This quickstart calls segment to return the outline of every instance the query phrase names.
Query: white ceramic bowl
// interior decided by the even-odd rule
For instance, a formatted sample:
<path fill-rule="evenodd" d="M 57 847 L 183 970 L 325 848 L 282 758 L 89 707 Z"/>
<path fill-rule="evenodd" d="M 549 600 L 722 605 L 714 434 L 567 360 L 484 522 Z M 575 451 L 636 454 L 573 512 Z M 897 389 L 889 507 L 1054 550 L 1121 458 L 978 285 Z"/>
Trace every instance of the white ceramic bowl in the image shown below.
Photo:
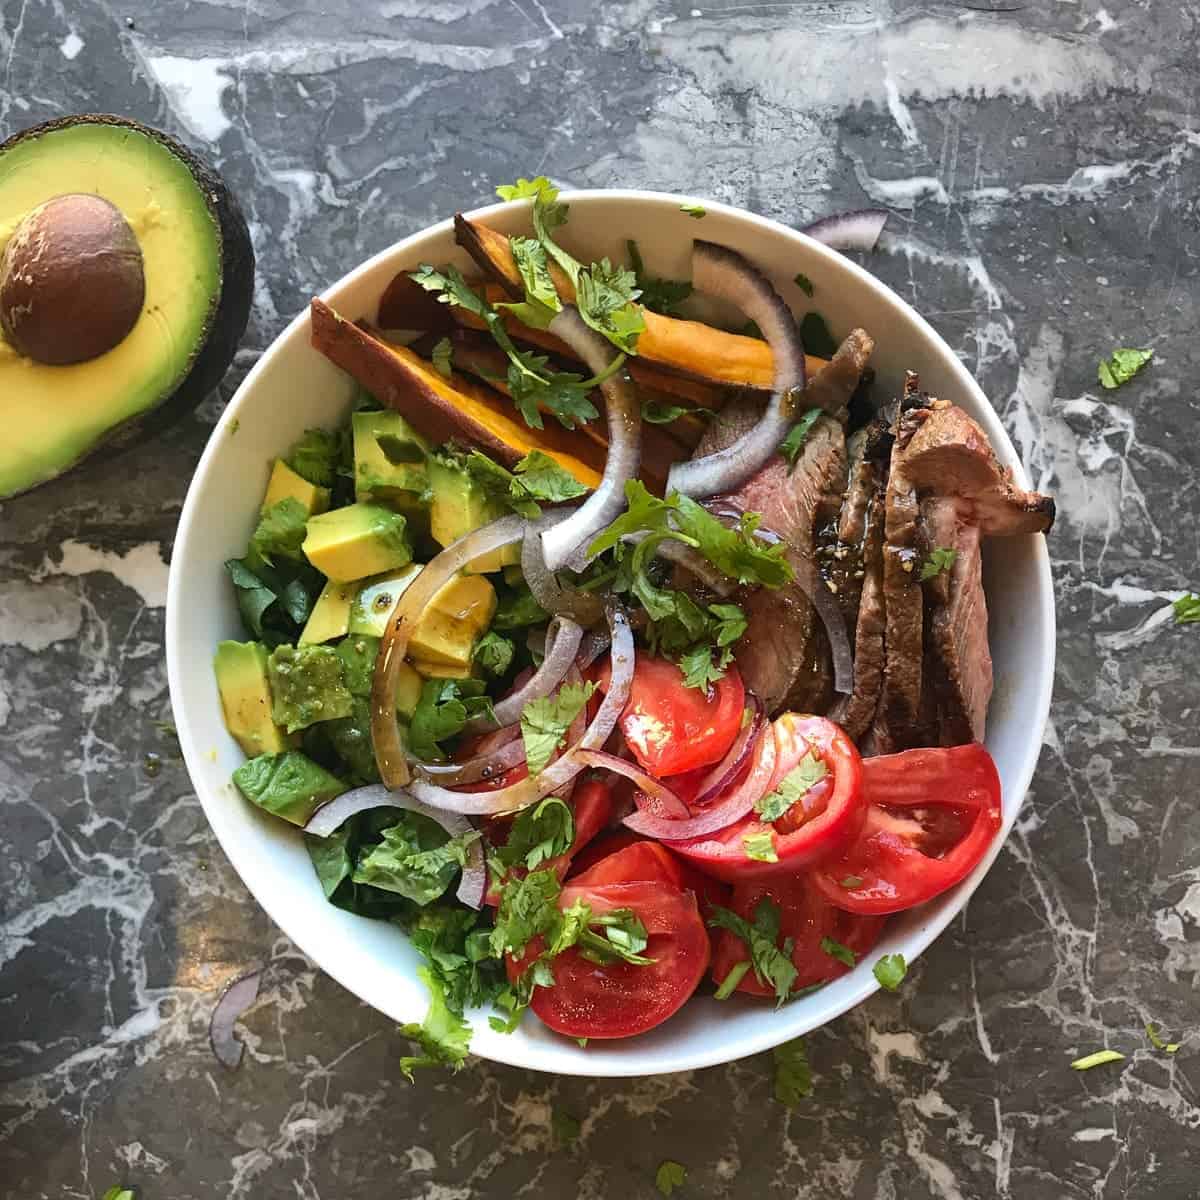
<path fill-rule="evenodd" d="M 422 1020 L 428 998 L 414 971 L 419 959 L 396 927 L 347 914 L 325 902 L 297 830 L 245 803 L 228 780 L 243 755 L 224 727 L 211 661 L 218 640 L 244 636 L 223 561 L 241 554 L 256 518 L 271 461 L 309 426 L 338 424 L 349 409 L 352 381 L 309 345 L 309 317 L 305 311 L 270 346 L 239 388 L 211 436 L 185 500 L 170 568 L 166 636 L 170 690 L 182 749 L 196 790 L 221 846 L 256 899 L 291 939 L 337 982 L 399 1023 Z M 570 194 L 569 242 L 593 256 L 625 260 L 625 239 L 635 237 L 652 274 L 687 279 L 691 241 L 697 236 L 736 248 L 768 273 L 784 297 L 802 312 L 807 301 L 791 281 L 801 271 L 814 283 L 817 306 L 838 337 L 859 324 L 876 337 L 877 396 L 895 392 L 906 368 L 918 370 L 925 389 L 962 405 L 986 430 L 999 457 L 1028 485 L 1016 453 L 984 394 L 952 351 L 918 313 L 855 263 L 781 224 L 706 200 L 707 216 L 699 222 L 679 210 L 686 197 L 638 191 L 583 191 Z M 590 1076 L 634 1076 L 682 1070 L 730 1061 L 777 1045 L 834 1019 L 877 990 L 870 965 L 878 954 L 900 952 L 911 963 L 964 906 L 1000 849 L 1001 837 L 965 882 L 925 907 L 894 917 L 871 959 L 825 988 L 777 1011 L 764 1003 L 696 998 L 664 1025 L 641 1037 L 581 1047 L 543 1027 L 531 1014 L 511 1036 L 493 1032 L 483 1012 L 475 1014 L 472 1052 L 494 1060 L 543 1071 Z M 1005 836 L 1017 815 L 1037 761 L 1050 697 L 1056 643 L 1048 553 L 1041 536 L 990 541 L 984 556 L 996 685 L 986 737 L 1002 778 Z M 449 219 L 396 245 L 353 270 L 323 296 L 348 318 L 373 315 L 384 288 L 397 271 L 425 262 L 471 264 L 455 245 Z M 471 214 L 506 232 L 525 232 L 525 205 L 501 203 Z"/>

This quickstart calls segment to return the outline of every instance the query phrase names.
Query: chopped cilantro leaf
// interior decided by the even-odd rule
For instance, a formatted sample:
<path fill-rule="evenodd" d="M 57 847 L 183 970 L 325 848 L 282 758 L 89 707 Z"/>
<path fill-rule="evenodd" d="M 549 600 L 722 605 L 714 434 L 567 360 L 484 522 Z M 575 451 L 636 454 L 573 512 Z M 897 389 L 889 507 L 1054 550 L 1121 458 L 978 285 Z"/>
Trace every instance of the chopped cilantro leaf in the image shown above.
<path fill-rule="evenodd" d="M 881 956 L 874 966 L 873 971 L 875 977 L 880 986 L 889 991 L 895 991 L 906 976 L 907 966 L 904 956 L 898 952 Z"/>
<path fill-rule="evenodd" d="M 747 621 L 744 611 L 737 605 L 728 603 L 716 603 L 708 606 L 708 611 L 718 622 L 713 632 L 718 647 L 726 647 L 739 640 L 746 631 Z"/>
<path fill-rule="evenodd" d="M 537 239 L 524 237 L 510 237 L 509 242 L 511 251 L 523 284 L 527 303 L 544 308 L 551 316 L 561 310 L 562 305 L 551 276 L 546 251 Z"/>
<path fill-rule="evenodd" d="M 817 407 L 806 411 L 788 433 L 779 447 L 779 453 L 788 461 L 789 465 L 794 465 L 817 419 L 821 416 L 822 410 Z"/>
<path fill-rule="evenodd" d="M 514 643 L 508 638 L 494 631 L 488 631 L 476 644 L 472 652 L 472 661 L 478 663 L 486 674 L 494 678 L 502 677 L 511 667 L 515 652 Z"/>
<path fill-rule="evenodd" d="M 106 1191 L 102 1200 L 135 1200 L 135 1192 L 131 1189 L 124 1189 L 119 1186 L 114 1186 Z"/>
<path fill-rule="evenodd" d="M 564 740 L 568 728 L 587 702 L 596 687 L 592 682 L 581 684 L 565 684 L 552 696 L 530 701 L 524 707 L 520 721 L 526 752 L 526 759 L 530 775 L 537 776 L 545 769 Z"/>
<path fill-rule="evenodd" d="M 431 353 L 431 360 L 435 368 L 443 377 L 450 378 L 452 370 L 452 344 L 448 338 L 441 338 L 433 347 Z"/>
<path fill-rule="evenodd" d="M 680 211 L 695 219 L 700 219 L 706 216 L 706 208 L 697 204 L 684 204 L 680 206 Z"/>
<path fill-rule="evenodd" d="M 410 1023 L 402 1026 L 401 1031 L 405 1036 L 418 1043 L 424 1053 L 416 1056 L 403 1056 L 400 1061 L 400 1067 L 405 1076 L 412 1082 L 414 1069 L 425 1067 L 448 1066 L 457 1071 L 464 1065 L 469 1046 L 471 1028 L 462 1017 L 450 1010 L 442 982 L 428 966 L 422 966 L 416 971 L 430 992 L 431 1002 L 424 1021 L 420 1024 Z"/>
<path fill-rule="evenodd" d="M 1088 1070 L 1098 1066 L 1113 1062 L 1123 1061 L 1125 1057 L 1122 1053 L 1112 1050 L 1102 1050 L 1072 1061 L 1070 1065 L 1074 1070 L 1081 1071 Z"/>
<path fill-rule="evenodd" d="M 821 358 L 830 359 L 836 353 L 837 345 L 823 317 L 818 312 L 809 312 L 801 321 L 799 329 L 802 343 L 807 354 Z"/>
<path fill-rule="evenodd" d="M 828 775 L 828 767 L 815 750 L 810 749 L 779 783 L 778 787 L 755 802 L 754 809 L 765 823 L 777 821 L 799 801 L 818 783 Z"/>
<path fill-rule="evenodd" d="M 804 273 L 797 273 L 794 277 L 793 281 L 797 287 L 801 289 L 807 296 L 811 297 L 814 292 L 814 287 L 811 280 Z"/>
<path fill-rule="evenodd" d="M 796 1038 L 773 1049 L 774 1068 L 774 1098 L 789 1109 L 798 1108 L 800 1101 L 812 1095 L 812 1078 L 803 1038 Z"/>
<path fill-rule="evenodd" d="M 1200 595 L 1189 592 L 1172 602 L 1176 624 L 1186 624 L 1200 622 Z"/>
<path fill-rule="evenodd" d="M 506 881 L 501 889 L 501 898 L 491 936 L 491 949 L 494 956 L 501 957 L 508 952 L 518 959 L 524 954 L 526 947 L 535 937 L 550 934 L 559 925 L 559 911 L 557 903 L 561 888 L 556 874 L 553 870 L 541 869 L 529 873 L 522 878 L 513 878 Z"/>
<path fill-rule="evenodd" d="M 727 929 L 741 939 L 748 949 L 751 964 L 760 983 L 774 987 L 778 1007 L 788 998 L 798 973 L 791 959 L 793 945 L 792 938 L 785 939 L 781 947 L 777 945 L 780 928 L 780 909 L 767 897 L 763 897 L 755 907 L 753 924 L 726 908 L 714 905 L 708 922 L 710 926 Z"/>
<path fill-rule="evenodd" d="M 500 185 L 495 189 L 498 196 L 503 200 L 510 201 L 531 198 L 536 198 L 544 192 L 552 192 L 556 197 L 557 191 L 547 177 L 540 175 L 531 180 L 520 176 L 514 185 Z"/>
<path fill-rule="evenodd" d="M 1113 351 L 1109 358 L 1100 361 L 1098 368 L 1098 380 L 1105 389 L 1115 389 L 1128 382 L 1145 367 L 1152 358 L 1154 353 L 1152 349 L 1118 348 Z"/>
<path fill-rule="evenodd" d="M 655 1179 L 655 1185 L 659 1193 L 665 1197 L 670 1197 L 676 1189 L 682 1187 L 686 1180 L 686 1170 L 684 1166 L 672 1160 L 666 1160 L 661 1163 L 656 1172 Z"/>
<path fill-rule="evenodd" d="M 534 448 L 515 465 L 518 486 L 523 492 L 534 499 L 553 503 L 570 500 L 585 494 L 589 490 L 546 453 Z"/>
<path fill-rule="evenodd" d="M 690 411 L 687 407 L 643 398 L 641 402 L 642 419 L 652 424 L 669 424 Z"/>
<path fill-rule="evenodd" d="M 724 677 L 726 669 L 733 656 L 728 650 L 714 657 L 712 646 L 702 644 L 682 653 L 679 659 L 679 666 L 684 678 L 684 686 L 706 692 L 717 682 Z"/>
<path fill-rule="evenodd" d="M 566 852 L 573 843 L 575 832 L 574 818 L 569 806 L 556 797 L 548 797 L 536 805 L 520 812 L 512 823 L 507 842 L 496 850 L 497 859 L 506 866 L 522 865 L 533 871 L 547 861 Z"/>
<path fill-rule="evenodd" d="M 301 438 L 291 446 L 285 459 L 286 465 L 308 482 L 316 486 L 331 487 L 334 482 L 339 449 L 338 435 L 321 428 L 312 428 L 306 430 Z"/>
<path fill-rule="evenodd" d="M 1148 1038 L 1155 1049 L 1160 1050 L 1168 1054 L 1174 1054 L 1181 1048 L 1181 1043 L 1176 1042 L 1172 1043 L 1166 1042 L 1158 1033 L 1155 1025 L 1151 1023 L 1146 1023 L 1145 1030 Z"/>
<path fill-rule="evenodd" d="M 920 572 L 920 579 L 924 581 L 933 578 L 942 573 L 948 572 L 955 562 L 957 555 L 957 550 L 953 548 L 937 547 L 932 549 Z"/>
<path fill-rule="evenodd" d="M 826 936 L 821 938 L 820 948 L 822 952 L 849 967 L 854 968 L 857 960 L 855 952 L 848 947 L 832 938 Z"/>
<path fill-rule="evenodd" d="M 429 761 L 440 761 L 445 756 L 439 743 L 457 735 L 471 717 L 487 713 L 491 708 L 491 701 L 484 693 L 484 681 L 475 679 L 429 679 L 424 682 L 419 700 L 410 721 L 408 739 L 409 748 L 419 758 Z"/>
<path fill-rule="evenodd" d="M 278 556 L 303 563 L 305 558 L 301 547 L 306 535 L 307 511 L 298 499 L 289 496 L 267 508 L 261 515 L 250 541 L 250 551 L 267 564 L 273 565 L 274 557 Z"/>
<path fill-rule="evenodd" d="M 743 849 L 746 856 L 752 860 L 766 862 L 778 862 L 778 857 L 774 844 L 774 836 L 771 830 L 767 829 L 754 834 L 745 835 L 742 840 Z"/>
<path fill-rule="evenodd" d="M 550 1125 L 554 1141 L 561 1145 L 567 1145 L 577 1140 L 581 1131 L 581 1122 L 576 1118 L 564 1110 L 554 1107 L 551 1111 Z"/>

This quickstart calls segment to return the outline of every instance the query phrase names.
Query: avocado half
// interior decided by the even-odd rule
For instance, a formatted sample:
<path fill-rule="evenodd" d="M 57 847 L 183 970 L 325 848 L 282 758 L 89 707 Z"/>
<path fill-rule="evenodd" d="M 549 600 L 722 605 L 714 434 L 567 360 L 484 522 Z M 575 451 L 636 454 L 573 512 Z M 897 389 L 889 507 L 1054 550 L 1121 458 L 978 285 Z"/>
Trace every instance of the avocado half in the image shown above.
<path fill-rule="evenodd" d="M 87 113 L 25 129 L 0 145 L 0 421 L 0 499 L 52 480 L 100 448 L 114 451 L 159 432 L 199 404 L 216 386 L 232 360 L 247 323 L 253 291 L 254 257 L 246 223 L 233 196 L 218 175 L 171 137 L 121 117 Z"/>

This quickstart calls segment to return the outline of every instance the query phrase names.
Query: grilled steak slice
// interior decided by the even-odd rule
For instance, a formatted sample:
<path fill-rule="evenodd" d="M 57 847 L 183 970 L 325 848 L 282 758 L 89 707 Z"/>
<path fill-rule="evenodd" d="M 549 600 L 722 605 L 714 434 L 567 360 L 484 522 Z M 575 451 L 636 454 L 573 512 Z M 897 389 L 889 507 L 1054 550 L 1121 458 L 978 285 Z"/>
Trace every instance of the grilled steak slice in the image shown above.
<path fill-rule="evenodd" d="M 909 481 L 921 492 L 956 498 L 961 516 L 977 525 L 985 536 L 1048 532 L 1054 522 L 1055 506 L 1053 498 L 1015 487 L 1010 471 L 1000 465 L 984 432 L 961 408 L 942 400 L 932 400 L 904 450 L 905 473 Z"/>
<path fill-rule="evenodd" d="M 843 341 L 828 364 L 813 376 L 805 387 L 801 407 L 806 408 L 819 407 L 845 424 L 849 403 L 856 390 L 874 347 L 874 340 L 863 329 L 854 329 Z"/>

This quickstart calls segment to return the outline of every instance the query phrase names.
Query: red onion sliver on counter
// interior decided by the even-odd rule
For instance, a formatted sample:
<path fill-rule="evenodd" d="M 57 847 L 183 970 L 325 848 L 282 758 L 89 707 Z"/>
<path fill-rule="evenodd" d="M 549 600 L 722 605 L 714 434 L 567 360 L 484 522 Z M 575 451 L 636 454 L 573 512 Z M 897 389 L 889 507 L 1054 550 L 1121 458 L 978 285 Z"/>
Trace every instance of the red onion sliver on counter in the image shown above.
<path fill-rule="evenodd" d="M 835 250 L 871 251 L 875 248 L 888 216 L 887 210 L 867 209 L 848 211 L 820 219 L 800 228 L 801 232 Z"/>
<path fill-rule="evenodd" d="M 624 825 L 634 832 L 669 842 L 687 840 L 708 835 L 726 827 L 749 813 L 755 802 L 767 791 L 775 768 L 776 748 L 773 726 L 767 723 L 763 728 L 756 743 L 749 773 L 724 799 L 718 799 L 702 812 L 685 820 L 670 820 L 647 812 L 637 811 L 624 818 Z"/>
<path fill-rule="evenodd" d="M 688 807 L 672 790 L 632 762 L 602 751 L 580 751 L 577 756 L 588 766 L 612 771 L 632 781 L 642 795 L 653 801 L 658 812 L 675 820 L 683 820 L 691 816 Z"/>
<path fill-rule="evenodd" d="M 724 759 L 707 775 L 700 785 L 692 808 L 702 807 L 726 793 L 747 769 L 760 731 L 765 718 L 763 707 L 758 698 L 752 694 L 747 694 L 747 699 L 752 708 L 751 718 L 740 732 Z"/>
<path fill-rule="evenodd" d="M 614 605 L 607 610 L 612 639 L 611 678 L 607 693 L 595 717 L 579 740 L 536 776 L 529 777 L 505 788 L 490 792 L 457 792 L 415 780 L 410 789 L 415 796 L 430 807 L 449 812 L 479 815 L 496 815 L 519 811 L 556 792 L 572 780 L 585 766 L 577 757 L 578 750 L 600 749 L 611 734 L 628 699 L 635 665 L 635 650 L 632 632 L 626 613 Z"/>
<path fill-rule="evenodd" d="M 537 670 L 524 685 L 494 705 L 495 720 L 485 716 L 474 718 L 463 727 L 466 733 L 480 732 L 517 723 L 527 702 L 548 696 L 560 685 L 576 658 L 583 636 L 583 628 L 572 619 L 555 616 L 547 628 L 544 659 Z"/>
<path fill-rule="evenodd" d="M 581 571 L 589 560 L 587 548 L 596 535 L 620 515 L 625 506 L 625 483 L 638 475 L 641 455 L 641 408 L 627 371 L 620 369 L 599 385 L 606 400 L 608 427 L 608 449 L 603 476 L 596 490 L 571 517 L 542 533 L 542 546 L 546 564 L 553 571 L 565 566 Z M 601 376 L 613 360 L 613 345 L 585 324 L 576 308 L 566 304 L 550 323 L 549 332 L 562 339 L 596 376 Z"/>
<path fill-rule="evenodd" d="M 304 832 L 327 838 L 351 817 L 365 811 L 385 807 L 408 810 L 433 820 L 452 838 L 474 830 L 467 818 L 428 807 L 407 792 L 388 789 L 382 785 L 370 785 L 344 793 L 319 808 L 304 828 Z M 477 909 L 481 906 L 486 886 L 486 875 L 481 840 L 477 839 L 467 848 L 467 862 L 463 869 L 456 896 L 462 903 Z"/>
<path fill-rule="evenodd" d="M 387 788 L 399 788 L 408 783 L 411 777 L 395 713 L 395 700 L 399 674 L 412 633 L 424 610 L 441 588 L 474 559 L 520 540 L 524 533 L 525 520 L 514 513 L 467 534 L 453 543 L 433 559 L 405 590 L 383 636 L 374 672 L 371 697 L 371 738 L 381 777 Z"/>
<path fill-rule="evenodd" d="M 736 489 L 762 467 L 777 450 L 795 419 L 806 379 L 805 354 L 795 317 L 767 278 L 736 251 L 699 240 L 693 246 L 693 283 L 697 290 L 730 301 L 758 325 L 770 347 L 774 365 L 773 391 L 762 419 L 753 428 L 729 446 L 710 455 L 671 465 L 666 488 L 698 499 Z"/>
<path fill-rule="evenodd" d="M 255 967 L 232 980 L 224 989 L 214 1008 L 209 1027 L 210 1044 L 214 1054 L 223 1067 L 234 1071 L 241 1063 L 245 1048 L 243 1043 L 234 1036 L 234 1026 L 243 1013 L 251 1007 L 257 998 L 263 971 L 263 967 Z"/>

